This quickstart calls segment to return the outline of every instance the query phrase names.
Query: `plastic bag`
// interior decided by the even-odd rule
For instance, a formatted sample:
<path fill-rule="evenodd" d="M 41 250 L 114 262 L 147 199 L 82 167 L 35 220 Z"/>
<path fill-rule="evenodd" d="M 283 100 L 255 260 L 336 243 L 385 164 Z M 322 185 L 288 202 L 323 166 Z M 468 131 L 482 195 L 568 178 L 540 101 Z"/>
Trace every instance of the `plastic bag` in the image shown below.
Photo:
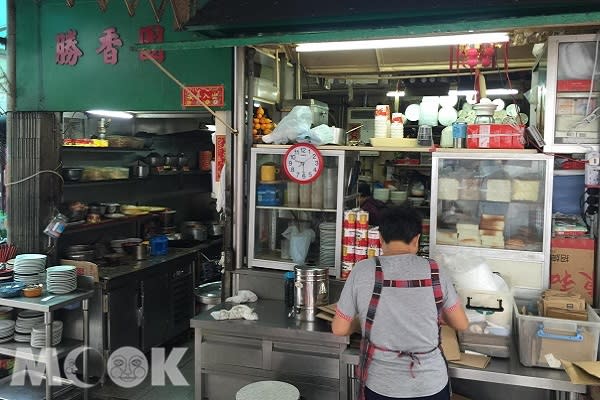
<path fill-rule="evenodd" d="M 276 127 L 271 134 L 262 136 L 263 143 L 285 144 L 295 141 L 298 136 L 304 134 L 304 135 L 309 134 L 313 116 L 310 107 L 306 106 L 294 106 L 288 115 L 284 117 Z"/>
<path fill-rule="evenodd" d="M 300 230 L 295 226 L 290 226 L 281 234 L 290 241 L 290 249 L 289 250 L 290 256 L 293 262 L 298 265 L 304 265 L 310 244 L 316 238 L 315 232 L 311 229 Z"/>
<path fill-rule="evenodd" d="M 307 132 L 302 133 L 296 137 L 296 142 L 303 143 L 310 143 L 316 145 L 320 145 L 334 142 L 333 141 L 333 137 L 332 128 L 325 124 L 321 124 L 311 129 Z"/>
<path fill-rule="evenodd" d="M 453 283 L 458 287 L 466 289 L 490 291 L 500 291 L 504 292 L 509 291 L 509 286 L 501 277 L 494 273 L 484 259 L 480 257 L 475 257 L 458 254 L 452 255 L 444 255 L 437 257 L 450 273 Z"/>

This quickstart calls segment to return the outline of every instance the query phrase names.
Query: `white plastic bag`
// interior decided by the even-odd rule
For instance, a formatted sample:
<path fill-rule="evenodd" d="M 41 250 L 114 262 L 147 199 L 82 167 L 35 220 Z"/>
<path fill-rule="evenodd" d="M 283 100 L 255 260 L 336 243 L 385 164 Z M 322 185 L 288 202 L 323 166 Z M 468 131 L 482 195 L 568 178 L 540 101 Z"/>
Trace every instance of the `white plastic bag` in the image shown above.
<path fill-rule="evenodd" d="M 441 263 L 450 273 L 453 283 L 458 287 L 466 289 L 490 291 L 500 291 L 504 292 L 509 291 L 509 287 L 503 279 L 493 272 L 484 259 L 480 257 L 466 256 L 461 254 L 447 255 L 448 254 L 436 257 Z"/>
<path fill-rule="evenodd" d="M 299 135 L 303 135 L 309 134 L 313 116 L 310 107 L 306 106 L 294 106 L 289 114 L 284 117 L 276 127 L 271 134 L 262 136 L 263 143 L 285 144 L 295 141 Z"/>
<path fill-rule="evenodd" d="M 290 256 L 293 262 L 298 265 L 304 265 L 310 244 L 316 238 L 315 232 L 311 229 L 306 229 L 300 230 L 295 226 L 290 226 L 281 234 L 290 241 Z"/>
<path fill-rule="evenodd" d="M 333 133 L 332 128 L 324 124 L 322 124 L 310 129 L 308 132 L 305 132 L 297 136 L 296 142 L 303 143 L 310 143 L 318 146 L 323 144 L 332 143 L 333 141 Z"/>

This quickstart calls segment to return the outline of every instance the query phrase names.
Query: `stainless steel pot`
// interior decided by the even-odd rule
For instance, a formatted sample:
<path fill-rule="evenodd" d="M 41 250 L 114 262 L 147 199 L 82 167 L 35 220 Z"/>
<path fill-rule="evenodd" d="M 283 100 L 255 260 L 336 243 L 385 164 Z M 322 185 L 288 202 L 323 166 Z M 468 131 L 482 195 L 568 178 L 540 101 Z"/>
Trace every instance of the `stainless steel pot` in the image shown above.
<path fill-rule="evenodd" d="M 209 235 L 214 237 L 223 235 L 223 231 L 224 225 L 220 222 L 212 222 L 209 226 Z"/>
<path fill-rule="evenodd" d="M 176 211 L 174 210 L 165 210 L 165 211 L 158 213 L 162 227 L 171 227 L 175 226 L 175 217 Z"/>
<path fill-rule="evenodd" d="M 185 221 L 182 228 L 182 233 L 184 238 L 188 239 L 192 239 L 200 241 L 205 241 L 208 236 L 207 227 L 199 221 Z"/>
<path fill-rule="evenodd" d="M 327 267 L 307 266 L 294 266 L 295 273 L 294 304 L 295 315 L 297 319 L 307 321 L 315 321 L 317 312 L 319 306 L 323 306 L 329 304 L 329 270 Z"/>
<path fill-rule="evenodd" d="M 210 310 L 212 308 L 216 305 L 221 303 L 221 282 L 220 281 L 216 282 L 213 282 L 200 285 L 194 289 L 195 297 L 196 295 L 197 300 L 202 306 L 200 311 Z"/>
<path fill-rule="evenodd" d="M 145 243 L 124 243 L 122 246 L 125 252 L 126 253 L 132 256 L 137 260 L 143 260 L 147 259 L 150 255 L 150 246 Z"/>
<path fill-rule="evenodd" d="M 177 165 L 179 168 L 183 168 L 188 166 L 189 160 L 189 158 L 183 154 L 179 154 L 177 158 Z"/>
<path fill-rule="evenodd" d="M 134 178 L 144 178 L 148 176 L 150 171 L 150 167 L 144 163 L 143 163 L 139 161 L 138 162 L 137 164 L 130 167 L 130 176 Z"/>
<path fill-rule="evenodd" d="M 164 165 L 167 166 L 176 167 L 178 164 L 178 160 L 177 156 L 166 154 L 164 157 Z"/>
<path fill-rule="evenodd" d="M 154 167 L 160 167 L 164 165 L 164 160 L 162 156 L 161 156 L 157 153 L 151 153 L 146 156 L 145 161 L 149 166 Z"/>

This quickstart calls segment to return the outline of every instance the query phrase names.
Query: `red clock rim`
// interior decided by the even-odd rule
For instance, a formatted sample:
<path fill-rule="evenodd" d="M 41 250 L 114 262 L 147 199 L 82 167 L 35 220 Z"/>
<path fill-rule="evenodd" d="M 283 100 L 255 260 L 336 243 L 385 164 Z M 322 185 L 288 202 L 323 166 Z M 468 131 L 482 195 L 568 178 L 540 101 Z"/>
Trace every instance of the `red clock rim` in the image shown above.
<path fill-rule="evenodd" d="M 288 148 L 283 157 L 283 168 L 286 175 L 289 179 L 295 182 L 302 184 L 307 184 L 312 182 L 319 178 L 324 168 L 324 162 L 323 157 L 321 153 L 317 147 L 311 144 L 307 143 L 296 143 Z M 289 173 L 286 167 L 287 163 L 287 158 L 290 152 L 299 147 L 306 147 L 311 149 L 317 156 L 319 160 L 319 166 L 317 171 L 313 177 L 307 180 L 301 180 L 296 178 Z"/>

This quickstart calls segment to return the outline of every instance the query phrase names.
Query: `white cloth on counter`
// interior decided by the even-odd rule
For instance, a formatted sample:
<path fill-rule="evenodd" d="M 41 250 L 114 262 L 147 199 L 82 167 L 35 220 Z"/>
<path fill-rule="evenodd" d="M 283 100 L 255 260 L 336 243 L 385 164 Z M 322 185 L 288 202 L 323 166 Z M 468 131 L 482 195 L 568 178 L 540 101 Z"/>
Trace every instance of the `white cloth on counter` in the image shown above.
<path fill-rule="evenodd" d="M 258 299 L 257 295 L 253 292 L 249 290 L 239 290 L 236 296 L 233 296 L 226 299 L 225 302 L 230 302 L 238 304 L 242 303 L 251 302 L 256 302 Z"/>
<path fill-rule="evenodd" d="M 258 315 L 249 307 L 245 305 L 237 305 L 228 310 L 222 310 L 211 312 L 211 316 L 216 320 L 230 320 L 237 319 L 254 320 L 258 320 Z"/>

